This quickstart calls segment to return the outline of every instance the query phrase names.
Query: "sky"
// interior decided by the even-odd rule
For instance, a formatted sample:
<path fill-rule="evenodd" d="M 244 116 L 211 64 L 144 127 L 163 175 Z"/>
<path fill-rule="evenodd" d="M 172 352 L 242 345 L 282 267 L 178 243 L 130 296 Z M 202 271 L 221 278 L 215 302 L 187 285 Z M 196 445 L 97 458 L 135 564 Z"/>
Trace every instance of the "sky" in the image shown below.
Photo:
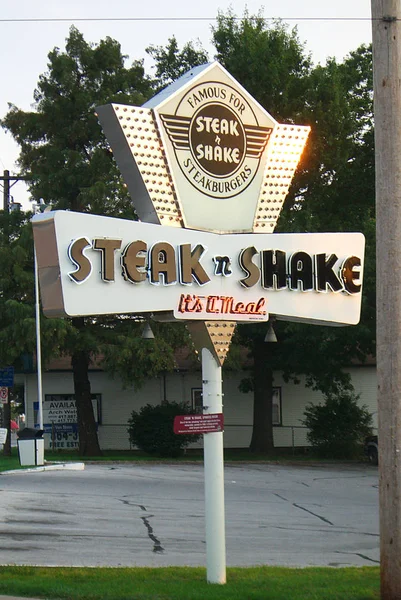
<path fill-rule="evenodd" d="M 242 16 L 246 7 L 252 16 L 262 10 L 265 18 L 280 18 L 291 27 L 297 27 L 300 40 L 305 43 L 307 51 L 311 53 L 313 62 L 324 64 L 329 56 L 340 60 L 361 44 L 371 42 L 370 0 L 337 0 L 333 3 L 320 0 L 283 0 L 279 2 L 254 0 L 204 0 L 190 3 L 186 0 L 155 0 L 148 2 L 121 0 L 108 1 L 104 0 L 15 0 L 9 2 L 2 0 L 0 15 L 0 53 L 2 69 L 2 82 L 0 86 L 0 118 L 5 116 L 10 102 L 23 110 L 31 110 L 33 106 L 33 95 L 39 76 L 47 71 L 47 55 L 55 46 L 63 50 L 70 26 L 75 25 L 83 34 L 86 41 L 96 43 L 108 35 L 120 42 L 123 53 L 129 56 L 128 62 L 144 58 L 147 71 L 151 74 L 152 64 L 145 51 L 149 45 L 165 45 L 171 36 L 175 36 L 180 47 L 187 42 L 199 40 L 213 59 L 213 48 L 210 43 L 211 31 L 218 11 L 227 12 L 230 6 L 236 16 Z M 7 132 L 0 130 L 0 174 L 6 169 L 14 174 L 18 173 L 18 147 Z M 15 202 L 21 202 L 25 208 L 29 208 L 29 195 L 24 183 L 18 182 L 11 188 L 11 194 Z M 0 190 L 2 199 L 2 186 L 0 181 Z"/>

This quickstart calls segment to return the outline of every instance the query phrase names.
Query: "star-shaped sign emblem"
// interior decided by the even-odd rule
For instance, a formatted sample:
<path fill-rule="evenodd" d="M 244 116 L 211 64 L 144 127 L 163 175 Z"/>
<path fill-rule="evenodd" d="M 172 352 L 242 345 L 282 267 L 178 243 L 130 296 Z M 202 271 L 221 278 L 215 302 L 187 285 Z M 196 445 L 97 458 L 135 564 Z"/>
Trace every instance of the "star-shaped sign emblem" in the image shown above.
<path fill-rule="evenodd" d="M 309 133 L 310 127 L 289 124 L 281 125 L 249 95 L 246 91 L 218 62 L 194 68 L 141 107 L 114 104 L 98 107 L 97 113 L 133 200 L 141 221 L 221 233 L 246 232 L 273 232 L 297 165 Z"/>

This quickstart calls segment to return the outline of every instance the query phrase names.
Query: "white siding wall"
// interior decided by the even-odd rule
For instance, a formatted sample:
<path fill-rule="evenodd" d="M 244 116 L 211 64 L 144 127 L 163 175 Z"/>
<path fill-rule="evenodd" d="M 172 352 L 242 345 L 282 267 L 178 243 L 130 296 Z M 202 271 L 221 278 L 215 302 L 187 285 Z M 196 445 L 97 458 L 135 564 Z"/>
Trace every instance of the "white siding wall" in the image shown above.
<path fill-rule="evenodd" d="M 99 442 L 103 449 L 129 449 L 127 422 L 133 410 L 138 410 L 147 403 L 158 404 L 165 398 L 169 401 L 184 401 L 191 402 L 191 389 L 201 387 L 201 372 L 170 373 L 164 378 L 149 380 L 139 391 L 132 388 L 124 389 L 119 381 L 112 379 L 102 371 L 90 372 L 91 390 L 93 394 L 102 394 L 102 423 L 99 427 Z M 274 428 L 275 447 L 307 446 L 306 430 L 302 425 L 303 413 L 308 402 L 317 403 L 323 401 L 323 395 L 306 388 L 303 381 L 297 385 L 285 383 L 279 374 L 275 375 L 274 386 L 281 387 L 282 409 L 282 425 Z M 253 395 L 239 392 L 238 385 L 243 374 L 227 372 L 224 376 L 223 389 L 223 398 L 225 423 L 224 446 L 234 448 L 249 447 L 252 431 L 253 407 Z M 374 367 L 351 368 L 352 379 L 356 390 L 360 395 L 360 404 L 366 405 L 373 414 L 376 425 L 376 375 Z M 73 394 L 73 385 L 72 372 L 55 372 L 43 374 L 43 394 Z M 27 426 L 34 426 L 33 404 L 37 399 L 37 389 L 36 376 L 30 374 L 26 379 L 25 391 Z M 193 447 L 202 447 L 202 441 L 198 441 Z M 50 442 L 47 438 L 46 445 Z"/>
<path fill-rule="evenodd" d="M 375 367 L 371 366 L 364 366 L 350 369 L 355 392 L 360 395 L 359 402 L 360 405 L 365 405 L 373 417 L 373 424 L 375 429 L 377 429 L 377 380 Z"/>

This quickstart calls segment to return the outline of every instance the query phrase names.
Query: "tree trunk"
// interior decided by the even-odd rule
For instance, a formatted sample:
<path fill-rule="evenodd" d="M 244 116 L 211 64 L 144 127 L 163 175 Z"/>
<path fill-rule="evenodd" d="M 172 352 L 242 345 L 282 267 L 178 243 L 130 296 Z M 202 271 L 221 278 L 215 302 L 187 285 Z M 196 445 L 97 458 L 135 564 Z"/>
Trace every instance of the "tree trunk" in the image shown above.
<path fill-rule="evenodd" d="M 88 352 L 84 350 L 76 350 L 73 354 L 71 359 L 73 371 L 74 390 L 76 406 L 79 437 L 79 452 L 81 456 L 98 456 L 102 454 L 99 444 L 91 396 L 91 388 L 88 373 L 90 361 L 90 357 Z M 81 330 L 85 326 L 82 318 L 73 319 L 74 326 Z"/>
<path fill-rule="evenodd" d="M 250 447 L 251 452 L 264 453 L 270 453 L 274 448 L 272 414 L 273 380 L 273 372 L 271 367 L 270 352 L 269 344 L 262 341 L 256 343 L 254 358 L 254 399 L 253 422 L 253 429 Z"/>

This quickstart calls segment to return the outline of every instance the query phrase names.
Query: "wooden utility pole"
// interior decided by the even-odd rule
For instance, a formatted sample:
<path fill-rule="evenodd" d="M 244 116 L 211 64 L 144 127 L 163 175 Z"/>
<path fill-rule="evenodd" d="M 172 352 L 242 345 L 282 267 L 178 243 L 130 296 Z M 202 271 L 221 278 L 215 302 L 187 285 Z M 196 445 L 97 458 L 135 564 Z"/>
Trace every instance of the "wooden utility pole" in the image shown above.
<path fill-rule="evenodd" d="M 10 175 L 8 170 L 4 170 L 2 179 L 0 180 L 3 180 L 3 210 L 7 213 L 9 209 L 10 195 Z"/>
<path fill-rule="evenodd" d="M 6 441 L 3 448 L 3 454 L 6 456 L 11 456 L 11 407 L 10 398 L 9 396 L 7 403 L 3 404 L 3 422 L 4 426 L 8 431 Z M 10 175 L 8 170 L 5 170 L 3 174 L 3 209 L 5 213 L 9 213 L 10 193 Z M 5 235 L 9 236 L 8 235 L 8 224 L 6 218 L 4 222 L 5 226 Z"/>
<path fill-rule="evenodd" d="M 401 600 L 401 594 L 401 0 L 371 0 L 372 11 L 375 139 L 376 178 L 377 262 L 377 352 L 379 467 L 381 594 L 382 600 Z"/>

